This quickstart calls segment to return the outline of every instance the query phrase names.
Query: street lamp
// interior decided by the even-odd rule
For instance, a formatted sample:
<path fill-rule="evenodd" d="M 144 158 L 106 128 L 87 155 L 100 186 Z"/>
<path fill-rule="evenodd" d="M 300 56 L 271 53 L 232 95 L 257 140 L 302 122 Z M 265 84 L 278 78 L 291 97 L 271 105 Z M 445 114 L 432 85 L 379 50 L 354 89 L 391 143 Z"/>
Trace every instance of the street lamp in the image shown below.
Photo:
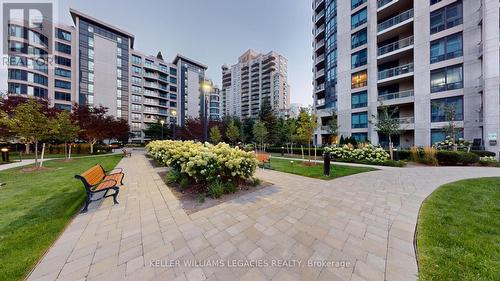
<path fill-rule="evenodd" d="M 165 121 L 163 120 L 160 121 L 161 127 L 161 140 L 165 139 L 164 138 L 163 129 Z"/>
<path fill-rule="evenodd" d="M 203 113 L 202 117 L 203 123 L 203 140 L 206 142 L 208 139 L 208 113 L 207 115 L 208 107 L 208 102 L 207 97 L 212 88 L 212 85 L 207 81 L 205 81 L 202 85 L 202 90 L 203 88 L 202 94 L 203 108 L 202 113 Z"/>
<path fill-rule="evenodd" d="M 176 117 L 177 113 L 176 109 L 172 109 L 171 112 L 172 117 L 174 117 L 173 122 L 173 134 L 172 134 L 174 141 L 176 138 Z"/>

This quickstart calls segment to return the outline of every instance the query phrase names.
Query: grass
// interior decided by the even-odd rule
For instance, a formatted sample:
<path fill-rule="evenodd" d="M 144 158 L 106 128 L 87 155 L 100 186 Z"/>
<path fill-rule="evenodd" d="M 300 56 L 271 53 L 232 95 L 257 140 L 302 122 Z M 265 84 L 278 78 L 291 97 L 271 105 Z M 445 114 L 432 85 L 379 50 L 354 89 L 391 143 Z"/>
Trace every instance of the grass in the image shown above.
<path fill-rule="evenodd" d="M 419 220 L 417 228 L 417 244 L 420 275 L 419 280 L 460 280 L 464 281 L 497 280 L 500 275 L 500 178 L 483 178 L 459 181 L 441 186 L 423 203 L 419 216 Z"/>
<path fill-rule="evenodd" d="M 106 170 L 112 169 L 122 157 L 121 155 L 106 156 L 75 159 L 69 162 L 63 162 L 59 160 L 48 161 L 43 164 L 48 170 L 32 172 L 21 172 L 19 168 L 0 171 L 0 182 L 7 183 L 0 190 L 0 280 L 22 280 L 38 260 L 51 245 L 70 220 L 80 209 L 85 197 L 84 187 L 81 182 L 73 178 L 75 174 L 81 173 L 97 163 L 101 163 Z"/>
<path fill-rule="evenodd" d="M 286 160 L 274 158 L 271 158 L 271 168 L 274 170 L 319 179 L 328 180 L 350 175 L 377 170 L 377 169 L 369 167 L 357 167 L 353 166 L 339 165 L 332 162 L 330 172 L 330 177 L 324 176 L 323 171 L 323 164 L 319 164 L 315 166 L 307 166 L 303 165 L 301 160 L 295 160 L 292 166 L 290 160 Z"/>

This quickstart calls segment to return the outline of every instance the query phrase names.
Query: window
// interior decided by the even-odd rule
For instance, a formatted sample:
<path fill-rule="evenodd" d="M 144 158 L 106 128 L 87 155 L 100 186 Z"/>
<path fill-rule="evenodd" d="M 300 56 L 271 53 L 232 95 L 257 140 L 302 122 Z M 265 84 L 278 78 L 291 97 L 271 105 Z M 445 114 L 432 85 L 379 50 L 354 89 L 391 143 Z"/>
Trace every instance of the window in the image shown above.
<path fill-rule="evenodd" d="M 353 113 L 351 116 L 351 120 L 352 128 L 367 128 L 368 126 L 368 116 L 367 112 L 362 112 L 360 113 Z"/>
<path fill-rule="evenodd" d="M 177 87 L 173 86 L 171 86 L 169 87 L 170 91 L 175 92 L 177 92 Z"/>
<path fill-rule="evenodd" d="M 170 74 L 173 75 L 177 75 L 177 69 L 173 68 L 170 68 Z"/>
<path fill-rule="evenodd" d="M 351 0 L 351 9 L 354 9 L 358 7 L 367 1 L 365 0 Z"/>
<path fill-rule="evenodd" d="M 432 12 L 430 16 L 430 33 L 433 34 L 450 28 L 458 25 L 462 23 L 462 4 L 460 0 L 454 3 L 440 9 Z"/>
<path fill-rule="evenodd" d="M 141 111 L 141 105 L 136 104 L 132 104 L 131 107 L 132 111 Z"/>
<path fill-rule="evenodd" d="M 55 56 L 55 60 L 57 64 L 66 66 L 71 67 L 71 59 L 66 58 L 58 56 Z"/>
<path fill-rule="evenodd" d="M 55 75 L 63 77 L 71 78 L 71 71 L 69 70 L 64 69 L 60 68 L 55 68 Z"/>
<path fill-rule="evenodd" d="M 364 49 L 360 51 L 352 54 L 351 57 L 351 66 L 353 69 L 367 64 L 367 49 Z"/>
<path fill-rule="evenodd" d="M 449 36 L 432 41 L 430 47 L 430 62 L 434 63 L 454 58 L 462 56 L 463 54 L 462 33 L 457 33 Z"/>
<path fill-rule="evenodd" d="M 56 78 L 55 83 L 55 87 L 58 88 L 67 89 L 71 89 L 71 82 L 64 81 L 58 80 Z"/>
<path fill-rule="evenodd" d="M 351 79 L 351 87 L 352 89 L 362 87 L 367 86 L 367 71 L 365 70 L 363 71 L 362 71 L 352 74 Z"/>
<path fill-rule="evenodd" d="M 172 83 L 176 84 L 177 82 L 177 78 L 175 77 L 170 77 L 170 83 Z"/>
<path fill-rule="evenodd" d="M 48 85 L 48 78 L 45 76 L 38 74 L 33 74 L 33 82 L 39 84 L 46 86 Z"/>
<path fill-rule="evenodd" d="M 351 35 L 351 48 L 353 49 L 357 47 L 361 46 L 367 43 L 367 29 L 365 28 Z"/>
<path fill-rule="evenodd" d="M 132 83 L 136 84 L 140 84 L 138 85 L 142 84 L 142 79 L 140 77 L 132 76 Z"/>
<path fill-rule="evenodd" d="M 367 10 L 368 9 L 364 8 L 363 9 L 357 12 L 351 16 L 351 28 L 353 29 L 367 22 Z"/>
<path fill-rule="evenodd" d="M 442 141 L 446 139 L 446 132 L 442 129 L 432 129 L 431 132 L 431 145 Z M 463 138 L 463 129 L 457 129 L 455 136 L 455 139 Z"/>
<path fill-rule="evenodd" d="M 58 100 L 67 101 L 71 101 L 71 94 L 69 93 L 60 92 L 56 91 L 55 94 L 55 99 Z"/>
<path fill-rule="evenodd" d="M 141 120 L 141 114 L 133 113 L 131 114 L 132 120 Z"/>
<path fill-rule="evenodd" d="M 58 42 L 56 42 L 56 50 L 63 53 L 70 54 L 71 54 L 71 47 L 72 46 L 68 45 Z"/>
<path fill-rule="evenodd" d="M 459 121 L 463 121 L 463 96 L 457 96 L 453 97 L 431 100 L 431 122 L 438 122 Z M 454 116 L 449 116 L 452 109 L 454 110 Z"/>
<path fill-rule="evenodd" d="M 362 92 L 353 93 L 351 96 L 351 106 L 353 109 L 356 108 L 366 107 L 367 105 L 367 91 L 360 91 Z"/>
<path fill-rule="evenodd" d="M 38 87 L 33 87 L 29 86 L 28 89 L 28 94 L 32 94 L 33 96 L 47 99 L 48 97 L 48 90 L 44 88 Z"/>
<path fill-rule="evenodd" d="M 132 102 L 139 102 L 140 104 L 141 100 L 141 96 L 136 95 L 132 95 Z"/>
<path fill-rule="evenodd" d="M 430 0 L 430 4 L 432 5 L 440 2 L 443 0 Z"/>
<path fill-rule="evenodd" d="M 132 62 L 135 64 L 142 64 L 142 60 L 141 57 L 134 55 L 132 57 Z"/>
<path fill-rule="evenodd" d="M 56 103 L 54 104 L 54 108 L 61 110 L 71 111 L 71 105 L 64 104 L 60 104 Z"/>
<path fill-rule="evenodd" d="M 27 73 L 25 70 L 15 69 L 9 69 L 8 71 L 8 75 L 9 79 L 20 80 L 27 81 Z"/>
<path fill-rule="evenodd" d="M 25 84 L 12 83 L 8 83 L 8 91 L 9 93 L 20 94 L 26 94 L 27 92 L 27 85 Z"/>
<path fill-rule="evenodd" d="M 367 142 L 368 138 L 368 134 L 366 133 L 353 133 L 352 136 L 356 141 L 356 142 L 360 143 L 361 142 Z"/>
<path fill-rule="evenodd" d="M 55 34 L 56 32 L 56 37 L 59 39 L 67 41 L 71 41 L 71 33 L 61 29 L 57 28 L 56 27 Z"/>
<path fill-rule="evenodd" d="M 431 71 L 430 83 L 431 85 L 431 93 L 450 90 L 463 88 L 463 68 L 462 63 L 458 65 L 450 66 L 438 69 Z"/>
<path fill-rule="evenodd" d="M 136 93 L 140 93 L 141 91 L 141 87 L 140 87 L 133 85 L 132 86 L 132 92 Z"/>

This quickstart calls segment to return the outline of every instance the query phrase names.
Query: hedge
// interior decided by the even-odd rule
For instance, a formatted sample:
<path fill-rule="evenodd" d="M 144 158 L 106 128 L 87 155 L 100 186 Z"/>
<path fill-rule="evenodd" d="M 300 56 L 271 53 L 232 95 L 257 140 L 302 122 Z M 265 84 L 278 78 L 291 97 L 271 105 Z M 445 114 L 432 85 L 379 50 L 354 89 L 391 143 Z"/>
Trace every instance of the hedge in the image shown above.
<path fill-rule="evenodd" d="M 478 163 L 480 158 L 477 154 L 469 152 L 459 151 L 446 151 L 442 150 L 437 152 L 436 157 L 438 161 L 439 165 L 447 165 L 451 166 L 464 165 L 470 165 Z"/>
<path fill-rule="evenodd" d="M 495 152 L 480 150 L 471 150 L 470 152 L 475 154 L 479 156 L 480 157 L 484 157 L 488 156 L 491 157 L 495 157 L 496 155 L 496 153 Z"/>

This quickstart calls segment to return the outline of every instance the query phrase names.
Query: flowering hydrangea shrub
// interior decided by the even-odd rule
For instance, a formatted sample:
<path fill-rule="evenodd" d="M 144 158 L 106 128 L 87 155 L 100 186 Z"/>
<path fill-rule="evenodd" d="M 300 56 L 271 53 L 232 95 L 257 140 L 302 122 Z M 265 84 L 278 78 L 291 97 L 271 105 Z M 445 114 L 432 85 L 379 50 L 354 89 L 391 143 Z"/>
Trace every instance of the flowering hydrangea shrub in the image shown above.
<path fill-rule="evenodd" d="M 370 144 L 363 144 L 355 148 L 354 146 L 350 145 L 337 146 L 335 145 L 331 147 L 325 147 L 324 151 L 329 152 L 334 159 L 357 160 L 361 160 L 373 162 L 377 163 L 381 163 L 389 159 L 390 155 L 381 147 L 376 147 Z"/>
<path fill-rule="evenodd" d="M 433 147 L 438 150 L 453 150 L 454 142 L 453 144 L 453 139 L 449 136 L 448 136 L 442 141 L 434 143 Z M 455 143 L 457 147 L 457 150 L 468 150 L 468 148 L 471 144 L 471 142 L 466 141 L 462 138 L 459 138 Z"/>
<path fill-rule="evenodd" d="M 219 179 L 226 180 L 240 180 L 249 178 L 253 176 L 258 163 L 253 152 L 247 152 L 238 148 L 231 148 L 228 144 L 222 143 L 215 145 L 190 141 L 177 141 L 167 140 L 165 141 L 152 141 L 146 147 L 149 154 L 157 161 L 162 164 L 170 167 L 193 179 L 197 182 L 212 182 Z"/>

